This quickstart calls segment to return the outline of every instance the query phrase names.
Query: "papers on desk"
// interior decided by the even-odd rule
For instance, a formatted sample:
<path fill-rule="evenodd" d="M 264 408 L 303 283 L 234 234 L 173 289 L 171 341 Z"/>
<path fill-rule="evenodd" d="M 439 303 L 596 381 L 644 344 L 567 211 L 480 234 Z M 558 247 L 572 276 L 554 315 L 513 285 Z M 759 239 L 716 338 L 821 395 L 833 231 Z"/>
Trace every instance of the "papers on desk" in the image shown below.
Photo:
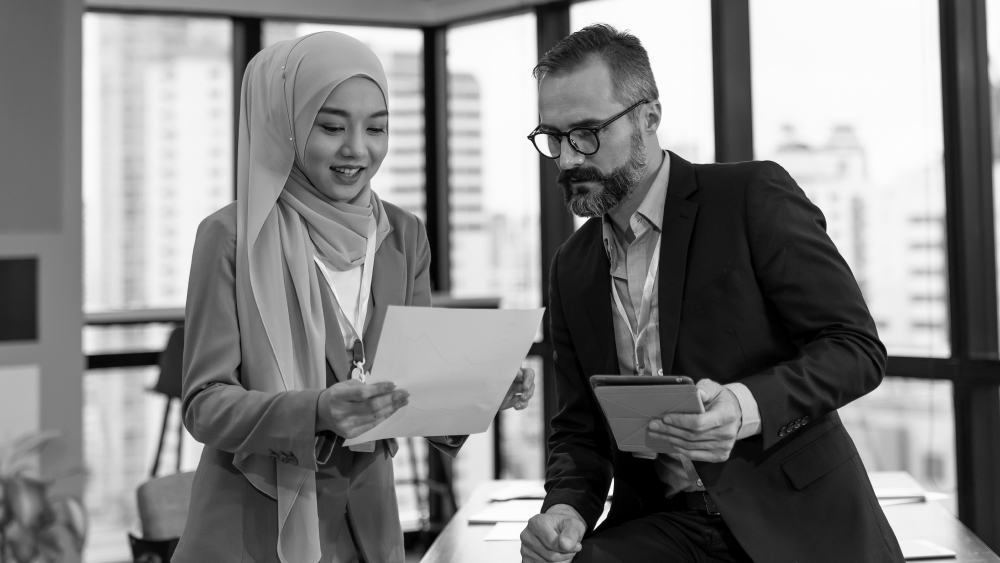
<path fill-rule="evenodd" d="M 343 443 L 349 445 L 387 438 L 475 434 L 487 430 L 529 349 L 542 319 L 543 309 L 522 310 L 455 309 L 389 306 L 378 345 L 378 357 L 369 378 L 369 383 L 388 381 L 409 392 L 409 403 L 373 429 Z"/>
<path fill-rule="evenodd" d="M 525 523 L 532 517 L 540 513 L 543 500 L 513 500 L 491 504 L 485 509 L 469 517 L 468 524 L 492 524 L 500 522 L 518 522 Z"/>
<path fill-rule="evenodd" d="M 899 544 L 905 561 L 936 559 L 956 558 L 958 554 L 954 551 L 929 541 L 925 540 L 900 540 Z"/>
<path fill-rule="evenodd" d="M 520 541 L 520 534 L 525 528 L 528 522 L 502 522 L 494 525 L 494 526 L 485 538 L 485 541 Z"/>
<path fill-rule="evenodd" d="M 502 497 L 523 492 L 530 494 L 542 486 L 540 481 L 536 483 L 515 483 L 490 495 L 491 503 L 485 509 L 468 517 L 468 524 L 472 525 L 481 524 L 494 525 L 484 540 L 489 541 L 520 541 L 520 534 L 527 525 L 528 519 L 540 513 L 543 501 L 541 497 L 534 499 L 497 500 L 496 497 Z M 606 502 L 603 513 L 597 521 L 598 526 L 606 517 L 610 508 L 610 502 Z"/>
<path fill-rule="evenodd" d="M 881 506 L 888 506 L 900 504 L 917 503 L 932 500 L 940 500 L 950 497 L 946 494 L 928 491 L 908 473 L 904 471 L 885 471 L 883 472 L 869 472 L 869 477 L 876 495 Z"/>
<path fill-rule="evenodd" d="M 488 499 L 491 502 L 498 502 L 516 500 L 544 499 L 545 495 L 544 484 L 540 481 L 523 481 L 510 484 L 489 494 Z"/>

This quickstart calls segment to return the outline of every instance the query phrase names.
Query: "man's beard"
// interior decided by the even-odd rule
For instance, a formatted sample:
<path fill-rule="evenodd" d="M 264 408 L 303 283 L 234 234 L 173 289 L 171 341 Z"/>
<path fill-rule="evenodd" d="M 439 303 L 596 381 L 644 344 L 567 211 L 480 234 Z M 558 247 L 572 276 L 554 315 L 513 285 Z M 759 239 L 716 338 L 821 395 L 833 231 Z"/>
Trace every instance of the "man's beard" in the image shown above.
<path fill-rule="evenodd" d="M 643 177 L 647 163 L 644 144 L 641 133 L 635 130 L 631 137 L 631 147 L 628 161 L 606 176 L 593 167 L 579 167 L 562 171 L 556 181 L 563 191 L 565 203 L 570 211 L 580 217 L 599 217 L 615 208 L 622 201 L 630 197 Z M 592 181 L 601 184 L 599 188 L 589 191 L 585 189 L 575 190 L 570 183 L 579 181 Z"/>

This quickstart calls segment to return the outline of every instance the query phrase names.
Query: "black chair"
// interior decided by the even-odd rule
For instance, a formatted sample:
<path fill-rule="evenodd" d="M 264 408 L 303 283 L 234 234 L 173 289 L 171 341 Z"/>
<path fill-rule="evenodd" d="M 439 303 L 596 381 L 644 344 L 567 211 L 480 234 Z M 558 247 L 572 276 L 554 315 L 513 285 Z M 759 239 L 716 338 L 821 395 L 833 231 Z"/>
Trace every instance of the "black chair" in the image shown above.
<path fill-rule="evenodd" d="M 182 391 L 182 381 L 181 376 L 183 352 L 184 331 L 182 325 L 173 329 L 170 334 L 165 348 L 159 358 L 160 373 L 157 382 L 151 390 L 166 396 L 167 400 L 158 446 L 150 474 L 150 478 L 155 478 L 158 471 L 171 409 L 175 398 L 180 402 Z M 180 472 L 181 464 L 183 437 L 183 421 L 179 419 L 177 426 L 177 443 L 176 472 Z"/>

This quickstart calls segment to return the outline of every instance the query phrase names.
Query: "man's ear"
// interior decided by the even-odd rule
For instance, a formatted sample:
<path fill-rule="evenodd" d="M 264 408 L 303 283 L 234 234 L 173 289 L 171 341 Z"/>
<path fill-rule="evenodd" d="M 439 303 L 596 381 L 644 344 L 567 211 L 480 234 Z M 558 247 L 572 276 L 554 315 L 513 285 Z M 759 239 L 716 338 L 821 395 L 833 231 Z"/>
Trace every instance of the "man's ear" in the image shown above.
<path fill-rule="evenodd" d="M 661 122 L 662 112 L 662 106 L 658 99 L 646 104 L 641 123 L 643 132 L 647 134 L 655 134 L 659 127 Z"/>

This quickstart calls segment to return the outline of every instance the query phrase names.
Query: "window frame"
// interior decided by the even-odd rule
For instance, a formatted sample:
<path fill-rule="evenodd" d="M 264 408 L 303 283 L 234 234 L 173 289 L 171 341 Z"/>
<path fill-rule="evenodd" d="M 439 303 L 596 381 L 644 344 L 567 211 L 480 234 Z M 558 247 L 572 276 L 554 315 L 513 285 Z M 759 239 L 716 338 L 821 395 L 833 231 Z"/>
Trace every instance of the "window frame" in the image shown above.
<path fill-rule="evenodd" d="M 959 518 L 994 550 L 1000 550 L 1000 531 L 993 524 L 1000 520 L 1000 481 L 994 477 L 1000 462 L 1000 347 L 998 327 L 989 86 L 987 60 L 985 0 L 939 0 L 945 156 L 946 240 L 951 356 L 946 358 L 889 357 L 888 376 L 953 381 Z M 326 20 L 319 23 L 413 28 L 424 32 L 423 74 L 424 82 L 427 229 L 433 255 L 432 286 L 439 293 L 449 290 L 450 250 L 448 165 L 446 36 L 448 27 L 535 11 L 539 57 L 570 32 L 570 0 L 560 0 L 517 9 L 505 9 L 429 27 L 399 22 L 365 22 Z M 714 95 L 715 151 L 717 162 L 747 160 L 753 157 L 749 0 L 711 0 Z M 541 230 L 541 290 L 543 306 L 548 306 L 549 265 L 559 246 L 573 233 L 573 219 L 564 206 L 550 169 L 541 165 L 539 183 Z M 243 71 L 251 57 L 261 49 L 262 19 L 242 15 L 134 9 L 88 8 L 88 12 L 145 15 L 230 18 L 233 23 L 233 77 L 236 112 Z M 87 357 L 87 369 L 133 365 L 152 360 L 150 353 L 140 357 L 124 353 Z M 545 375 L 553 374 L 551 337 L 546 316 L 543 341 L 533 344 L 528 355 L 543 357 Z M 554 377 L 544 377 L 543 417 L 549 421 L 556 411 Z M 101 322 L 88 317 L 88 325 Z M 546 425 L 546 442 L 552 429 Z M 495 461 L 499 472 L 503 460 Z"/>

